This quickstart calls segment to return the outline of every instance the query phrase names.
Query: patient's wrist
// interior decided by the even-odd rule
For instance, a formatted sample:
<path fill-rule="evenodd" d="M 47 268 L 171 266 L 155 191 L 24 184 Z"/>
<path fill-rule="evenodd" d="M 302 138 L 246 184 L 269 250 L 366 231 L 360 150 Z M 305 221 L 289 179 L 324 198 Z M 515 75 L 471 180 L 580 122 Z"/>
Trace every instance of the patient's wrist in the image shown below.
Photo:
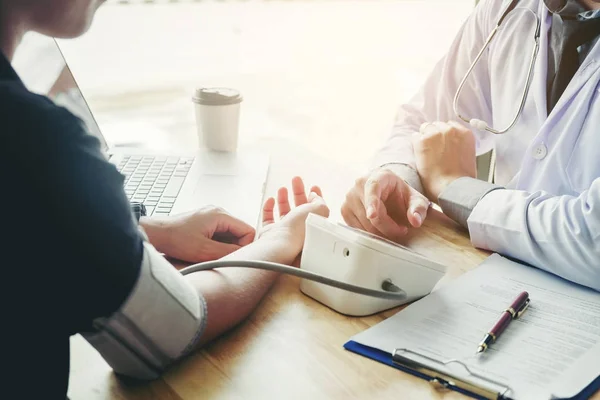
<path fill-rule="evenodd" d="M 260 237 L 254 242 L 244 247 L 243 247 L 223 259 L 234 259 L 257 260 L 267 261 L 281 264 L 292 265 L 299 252 L 293 249 L 289 241 L 284 238 L 280 238 L 272 236 L 263 236 L 265 237 Z"/>
<path fill-rule="evenodd" d="M 142 216 L 139 221 L 139 225 L 144 229 L 149 241 L 158 251 L 168 255 L 168 251 L 170 244 L 171 236 L 169 228 L 169 224 L 167 218 L 151 217 Z"/>

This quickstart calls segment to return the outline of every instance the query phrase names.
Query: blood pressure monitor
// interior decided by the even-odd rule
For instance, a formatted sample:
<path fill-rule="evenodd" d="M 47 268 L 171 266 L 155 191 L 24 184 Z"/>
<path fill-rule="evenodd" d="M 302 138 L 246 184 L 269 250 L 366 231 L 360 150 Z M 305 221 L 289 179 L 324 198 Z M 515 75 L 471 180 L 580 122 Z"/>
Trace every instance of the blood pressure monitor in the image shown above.
<path fill-rule="evenodd" d="M 372 314 L 410 302 L 429 294 L 447 270 L 446 266 L 433 261 L 406 247 L 372 234 L 333 222 L 315 214 L 310 214 L 306 222 L 306 236 L 301 261 L 301 269 L 312 272 L 343 282 L 376 290 L 381 290 L 382 282 L 388 282 L 406 293 L 405 299 L 383 299 L 356 293 L 329 286 L 310 280 L 302 279 L 300 287 L 303 293 L 340 313 L 353 316 L 362 316 Z"/>

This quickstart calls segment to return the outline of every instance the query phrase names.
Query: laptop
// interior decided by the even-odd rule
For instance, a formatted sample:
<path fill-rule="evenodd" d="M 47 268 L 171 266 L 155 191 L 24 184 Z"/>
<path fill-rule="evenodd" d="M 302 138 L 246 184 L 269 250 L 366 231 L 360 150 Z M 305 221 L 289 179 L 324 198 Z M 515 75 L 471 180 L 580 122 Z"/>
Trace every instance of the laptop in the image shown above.
<path fill-rule="evenodd" d="M 124 189 L 129 201 L 144 203 L 148 215 L 157 216 L 173 215 L 209 206 L 218 206 L 254 227 L 258 227 L 265 186 L 269 168 L 269 156 L 262 152 L 247 152 L 227 153 L 204 150 L 181 152 L 157 152 L 135 147 L 112 147 L 102 133 L 55 40 L 35 34 L 27 34 L 12 63 L 30 91 L 50 96 L 58 105 L 64 106 L 84 121 L 90 133 L 98 138 L 107 157 L 125 177 Z"/>

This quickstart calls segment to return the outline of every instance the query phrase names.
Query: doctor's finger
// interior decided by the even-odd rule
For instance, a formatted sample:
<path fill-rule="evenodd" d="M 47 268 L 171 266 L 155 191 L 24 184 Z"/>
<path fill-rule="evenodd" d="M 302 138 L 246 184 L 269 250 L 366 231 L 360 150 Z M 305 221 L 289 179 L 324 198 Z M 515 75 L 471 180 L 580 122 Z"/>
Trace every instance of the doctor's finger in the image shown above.
<path fill-rule="evenodd" d="M 408 200 L 406 206 L 407 214 L 407 218 L 409 222 L 412 226 L 417 228 L 421 226 L 427 215 L 428 210 L 431 204 L 431 202 L 420 193 L 411 187 L 408 187 L 407 193 L 405 191 L 404 198 Z"/>
<path fill-rule="evenodd" d="M 367 219 L 365 214 L 359 214 L 358 217 L 359 220 L 362 225 L 364 230 L 375 235 L 382 236 L 386 236 L 380 231 Z"/>
<path fill-rule="evenodd" d="M 364 230 L 364 228 L 357 217 L 352 209 L 346 205 L 344 205 L 341 210 L 341 213 L 342 217 L 348 226 L 355 228 Z"/>
<path fill-rule="evenodd" d="M 354 215 L 359 221 L 362 226 L 363 230 L 364 230 L 376 235 L 383 236 L 381 232 L 371 223 L 365 212 L 365 207 L 361 200 L 358 206 L 354 208 L 355 212 Z"/>
<path fill-rule="evenodd" d="M 387 210 L 384 204 L 379 200 L 380 204 L 379 205 L 380 212 L 377 216 L 373 218 L 369 218 L 369 220 L 375 228 L 379 230 L 384 236 L 392 240 L 398 240 L 404 236 L 408 233 L 408 228 L 397 223 L 388 215 Z"/>
<path fill-rule="evenodd" d="M 396 184 L 399 177 L 389 170 L 384 170 L 373 173 L 367 180 L 364 185 L 364 189 L 362 195 L 362 200 L 364 205 L 367 218 L 376 218 L 380 211 L 381 200 L 386 200 L 391 191 L 395 190 Z"/>
<path fill-rule="evenodd" d="M 348 218 L 354 222 L 358 228 L 369 232 L 376 235 L 381 235 L 381 232 L 374 227 L 367 217 L 365 211 L 365 207 L 363 201 L 363 194 L 360 190 L 356 195 L 351 196 L 347 196 L 346 202 L 342 210 L 342 215 L 346 220 L 346 216 L 343 214 L 349 214 Z"/>

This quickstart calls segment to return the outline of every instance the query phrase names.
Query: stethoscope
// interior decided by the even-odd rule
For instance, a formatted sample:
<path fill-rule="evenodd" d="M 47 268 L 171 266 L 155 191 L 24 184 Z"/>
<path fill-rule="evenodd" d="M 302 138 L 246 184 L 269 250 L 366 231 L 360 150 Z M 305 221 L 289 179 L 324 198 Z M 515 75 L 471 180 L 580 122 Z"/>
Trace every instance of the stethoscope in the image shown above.
<path fill-rule="evenodd" d="M 491 127 L 484 120 L 473 118 L 468 118 L 460 114 L 458 110 L 458 100 L 464 85 L 469 76 L 483 54 L 498 31 L 502 23 L 509 13 L 515 9 L 519 0 L 512 0 L 500 18 L 495 27 L 489 35 L 484 44 L 469 68 L 459 85 L 454 97 L 453 108 L 456 116 L 476 129 L 489 131 L 494 134 L 504 134 L 514 126 L 523 110 L 531 84 L 535 64 L 539 48 L 540 28 L 541 23 L 539 17 L 530 9 L 524 8 L 522 9 L 528 11 L 535 16 L 537 24 L 534 38 L 535 42 L 524 91 L 521 100 L 517 113 L 510 124 L 505 129 L 497 130 Z"/>

